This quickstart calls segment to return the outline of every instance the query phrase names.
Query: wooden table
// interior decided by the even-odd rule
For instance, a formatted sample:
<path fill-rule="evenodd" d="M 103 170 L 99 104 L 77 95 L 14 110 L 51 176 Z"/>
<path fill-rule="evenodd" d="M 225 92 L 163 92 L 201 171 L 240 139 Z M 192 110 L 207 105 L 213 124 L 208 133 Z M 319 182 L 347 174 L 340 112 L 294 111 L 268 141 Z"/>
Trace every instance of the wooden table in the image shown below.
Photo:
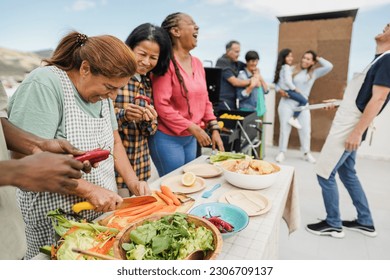
<path fill-rule="evenodd" d="M 294 168 L 290 166 L 285 166 L 281 165 L 281 171 L 277 180 L 271 187 L 257 191 L 268 198 L 272 202 L 272 207 L 269 212 L 259 216 L 250 217 L 250 221 L 246 229 L 229 238 L 224 240 L 222 251 L 218 258 L 222 260 L 226 259 L 278 259 L 279 236 L 280 222 L 282 218 L 286 221 L 290 234 L 299 227 L 300 219 L 297 190 L 294 184 Z M 193 208 L 202 203 L 217 202 L 221 195 L 228 191 L 239 189 L 231 185 L 225 180 L 223 175 L 213 178 L 205 179 L 207 187 L 203 190 L 189 195 L 196 200 Z M 170 176 L 183 173 L 183 167 L 181 167 L 150 184 L 151 189 L 159 189 L 161 181 Z M 201 197 L 203 192 L 212 188 L 217 183 L 221 183 L 223 186 L 216 190 L 210 198 L 206 199 Z M 187 164 L 187 165 L 194 164 L 207 163 L 207 156 L 202 156 Z"/>

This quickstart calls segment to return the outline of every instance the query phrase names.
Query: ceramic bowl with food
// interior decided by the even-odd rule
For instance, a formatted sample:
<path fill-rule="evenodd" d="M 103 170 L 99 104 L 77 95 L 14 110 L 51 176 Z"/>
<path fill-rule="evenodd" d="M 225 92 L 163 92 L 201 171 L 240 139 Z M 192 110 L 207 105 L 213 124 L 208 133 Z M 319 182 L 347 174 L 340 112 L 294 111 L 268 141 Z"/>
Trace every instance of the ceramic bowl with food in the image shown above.
<path fill-rule="evenodd" d="M 224 172 L 224 176 L 226 180 L 231 184 L 237 187 L 245 189 L 254 189 L 254 190 L 267 188 L 273 185 L 276 181 L 280 173 L 280 167 L 277 165 L 266 161 L 260 160 L 229 160 L 222 162 L 218 165 L 223 168 Z"/>
<path fill-rule="evenodd" d="M 189 254 L 194 251 L 199 244 L 213 249 L 204 250 L 203 260 L 216 259 L 220 252 L 222 247 L 222 237 L 220 233 L 213 224 L 199 217 L 192 215 L 180 213 L 170 214 L 172 213 L 157 213 L 141 219 L 123 229 L 116 237 L 114 245 L 114 257 L 125 260 L 130 259 L 155 259 L 159 260 L 180 259 L 186 259 Z M 174 250 L 177 246 L 180 250 Z M 185 237 L 178 236 L 179 234 Z M 173 227 L 172 231 L 170 226 Z"/>
<path fill-rule="evenodd" d="M 249 217 L 247 213 L 241 208 L 237 206 L 231 204 L 216 202 L 208 203 L 201 204 L 197 206 L 190 211 L 190 214 L 202 217 L 213 223 L 220 231 L 223 239 L 231 237 L 246 228 L 249 222 Z M 217 219 L 210 219 L 213 217 L 217 217 Z M 221 219 L 225 223 L 220 222 Z M 233 227 L 232 230 L 229 225 Z"/>

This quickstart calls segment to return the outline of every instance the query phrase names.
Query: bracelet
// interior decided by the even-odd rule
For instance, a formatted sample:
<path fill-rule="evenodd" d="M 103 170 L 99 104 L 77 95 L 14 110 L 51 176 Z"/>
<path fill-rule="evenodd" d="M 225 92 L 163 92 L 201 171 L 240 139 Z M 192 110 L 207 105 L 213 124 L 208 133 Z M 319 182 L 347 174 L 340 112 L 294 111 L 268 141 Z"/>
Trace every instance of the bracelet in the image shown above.
<path fill-rule="evenodd" d="M 209 120 L 208 127 L 209 128 L 213 126 L 218 125 L 218 124 L 217 120 L 211 120 L 210 122 Z"/>
<path fill-rule="evenodd" d="M 217 124 L 215 125 L 214 125 L 208 129 L 211 131 L 218 130 L 220 133 L 221 131 L 221 129 L 219 125 Z"/>

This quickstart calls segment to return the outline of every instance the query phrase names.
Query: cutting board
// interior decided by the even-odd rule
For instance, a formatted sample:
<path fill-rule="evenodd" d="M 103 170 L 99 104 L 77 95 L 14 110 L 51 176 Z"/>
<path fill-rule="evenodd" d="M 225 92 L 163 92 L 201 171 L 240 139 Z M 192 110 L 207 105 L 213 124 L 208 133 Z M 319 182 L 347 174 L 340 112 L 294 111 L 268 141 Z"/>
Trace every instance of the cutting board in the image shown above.
<path fill-rule="evenodd" d="M 195 199 L 192 198 L 185 194 L 181 193 L 175 193 L 178 198 L 181 202 L 181 205 L 177 208 L 175 212 L 187 213 L 195 203 Z M 126 219 L 127 221 L 127 217 L 115 217 L 113 212 L 111 212 L 111 213 L 103 217 L 97 222 L 100 224 L 105 226 L 115 218 L 115 222 L 123 226 L 127 225 Z M 156 203 L 160 203 L 166 205 L 166 203 L 154 192 L 152 192 L 152 195 L 157 199 Z"/>

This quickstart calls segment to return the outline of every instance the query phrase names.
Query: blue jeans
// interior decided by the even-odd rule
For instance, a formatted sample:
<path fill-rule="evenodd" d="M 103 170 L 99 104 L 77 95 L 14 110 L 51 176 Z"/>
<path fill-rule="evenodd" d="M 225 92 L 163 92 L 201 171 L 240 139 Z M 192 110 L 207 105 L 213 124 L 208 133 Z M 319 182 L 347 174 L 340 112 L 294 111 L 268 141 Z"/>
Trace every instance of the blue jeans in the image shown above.
<path fill-rule="evenodd" d="M 326 221 L 328 224 L 334 227 L 342 227 L 342 222 L 340 217 L 339 202 L 339 197 L 338 188 L 335 177 L 336 173 L 338 172 L 340 180 L 342 181 L 350 196 L 357 211 L 357 219 L 358 223 L 369 226 L 373 225 L 373 222 L 367 199 L 361 184 L 356 174 L 355 165 L 356 151 L 351 152 L 345 151 L 330 175 L 329 179 L 325 179 L 317 175 L 318 181 L 322 189 L 322 194 L 327 214 Z"/>
<path fill-rule="evenodd" d="M 151 157 L 157 169 L 159 176 L 163 176 L 168 173 L 180 167 L 196 158 L 197 145 L 196 144 L 197 142 L 195 136 L 174 136 L 168 135 L 158 130 L 155 135 L 149 137 L 149 146 Z"/>
<path fill-rule="evenodd" d="M 307 103 L 308 102 L 306 98 L 301 94 L 295 91 L 291 90 L 288 90 L 286 91 L 289 96 L 289 98 L 293 100 L 298 102 L 299 104 L 299 106 L 305 106 Z M 297 118 L 301 112 L 299 111 L 295 111 L 293 115 L 294 118 Z"/>

